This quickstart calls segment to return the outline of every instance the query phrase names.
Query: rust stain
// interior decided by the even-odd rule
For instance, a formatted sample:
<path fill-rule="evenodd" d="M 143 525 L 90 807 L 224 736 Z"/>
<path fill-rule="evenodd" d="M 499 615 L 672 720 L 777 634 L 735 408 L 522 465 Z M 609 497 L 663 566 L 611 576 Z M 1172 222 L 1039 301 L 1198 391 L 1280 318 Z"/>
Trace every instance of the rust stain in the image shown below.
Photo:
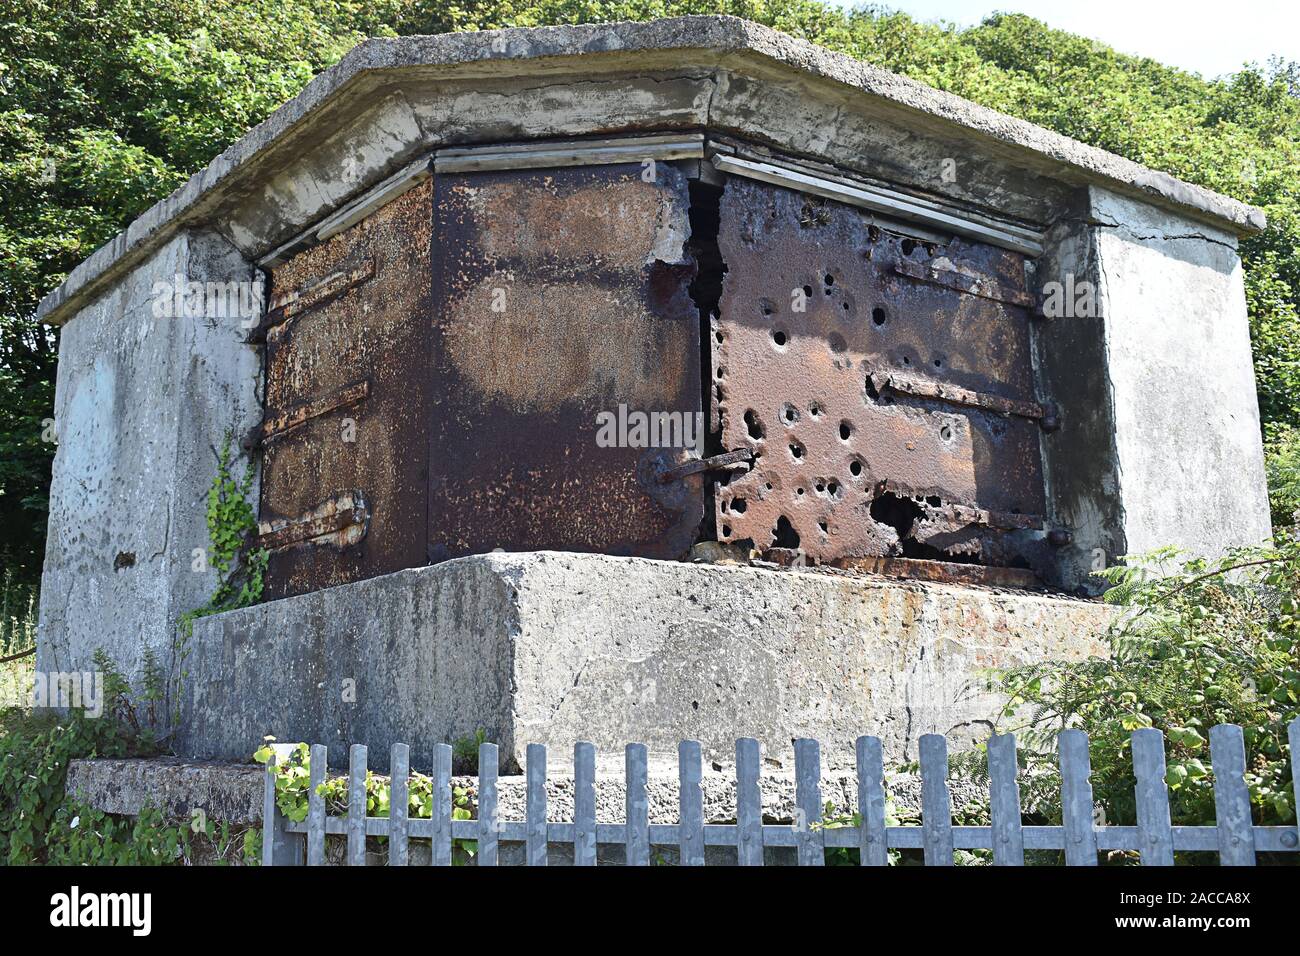
<path fill-rule="evenodd" d="M 431 467 L 428 537 L 432 560 L 493 550 L 561 549 L 675 558 L 689 551 L 703 513 L 703 479 L 696 474 L 666 486 L 655 479 L 685 451 L 599 445 L 597 415 L 626 409 L 694 416 L 701 408 L 699 317 L 687 290 L 696 269 L 683 250 L 689 229 L 686 178 L 674 167 L 660 163 L 654 181 L 643 181 L 640 163 L 597 167 L 458 174 L 436 176 L 438 257 L 431 350 L 437 400 L 430 429 Z"/>

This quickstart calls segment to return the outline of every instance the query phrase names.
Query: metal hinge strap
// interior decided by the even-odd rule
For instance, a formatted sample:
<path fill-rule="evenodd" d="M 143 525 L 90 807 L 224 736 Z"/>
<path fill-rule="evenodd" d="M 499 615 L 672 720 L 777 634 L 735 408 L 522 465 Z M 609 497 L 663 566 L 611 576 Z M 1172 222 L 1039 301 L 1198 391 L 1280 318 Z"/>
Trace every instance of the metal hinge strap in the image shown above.
<path fill-rule="evenodd" d="M 355 490 L 338 494 L 325 500 L 304 514 L 294 518 L 273 520 L 259 523 L 259 533 L 251 543 L 253 548 L 275 551 L 305 543 L 343 547 L 354 545 L 364 538 L 368 528 L 370 512 L 363 493 Z"/>

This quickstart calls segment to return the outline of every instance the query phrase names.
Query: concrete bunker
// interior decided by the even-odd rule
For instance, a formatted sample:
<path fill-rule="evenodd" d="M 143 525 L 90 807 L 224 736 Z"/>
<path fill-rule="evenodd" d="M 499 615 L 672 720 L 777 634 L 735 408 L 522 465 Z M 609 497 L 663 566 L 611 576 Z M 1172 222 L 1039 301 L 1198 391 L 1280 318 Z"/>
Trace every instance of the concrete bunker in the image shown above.
<path fill-rule="evenodd" d="M 901 755 L 922 732 L 984 728 L 997 702 L 969 690 L 971 674 L 998 663 L 1095 652 L 1105 609 L 1071 596 L 1096 591 L 1090 572 L 1124 554 L 1171 543 L 1204 554 L 1267 537 L 1269 526 L 1237 239 L 1264 226 L 1259 210 L 742 20 L 705 18 L 367 41 L 79 268 L 41 304 L 42 318 L 63 325 L 56 407 L 59 428 L 37 657 L 42 670 L 75 670 L 102 646 L 131 672 L 147 646 L 168 659 L 179 614 L 202 603 L 212 582 L 193 571 L 214 442 L 234 421 L 259 465 L 259 545 L 272 551 L 266 604 L 201 621 L 194 632 L 177 747 L 185 755 L 242 758 L 261 735 L 385 749 L 399 739 L 419 748 L 483 726 L 516 764 L 530 740 L 565 750 L 578 735 L 610 748 L 636 739 L 668 754 L 684 736 L 722 753 L 738 735 L 758 736 L 778 760 L 794 735 L 834 738 L 876 731 Z M 177 317 L 155 309 L 158 286 L 266 286 L 256 315 Z M 749 559 L 759 566 L 700 565 L 701 553 Z"/>

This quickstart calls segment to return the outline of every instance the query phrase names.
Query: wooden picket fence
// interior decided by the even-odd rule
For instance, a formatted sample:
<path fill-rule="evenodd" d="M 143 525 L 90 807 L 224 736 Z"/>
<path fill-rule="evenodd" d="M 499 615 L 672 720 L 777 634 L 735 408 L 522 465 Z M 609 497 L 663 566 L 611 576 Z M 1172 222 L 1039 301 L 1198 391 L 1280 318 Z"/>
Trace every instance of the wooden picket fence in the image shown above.
<path fill-rule="evenodd" d="M 477 840 L 477 865 L 496 865 L 501 842 L 524 843 L 527 865 L 546 866 L 549 844 L 571 844 L 576 865 L 596 865 L 598 845 L 624 845 L 628 865 L 649 865 L 652 846 L 677 846 L 682 865 L 704 865 L 705 846 L 736 847 L 739 865 L 763 865 L 764 847 L 794 847 L 799 865 L 823 865 L 825 848 L 858 848 L 862 865 L 887 865 L 889 849 L 922 849 L 926 865 L 952 865 L 957 849 L 991 849 L 995 865 L 1023 866 L 1026 850 L 1063 850 L 1067 866 L 1097 866 L 1099 851 L 1137 850 L 1143 865 L 1173 865 L 1175 851 L 1217 851 L 1222 865 L 1254 865 L 1257 852 L 1297 851 L 1296 826 L 1253 826 L 1248 789 L 1243 778 L 1247 760 L 1241 727 L 1218 724 L 1210 732 L 1216 826 L 1171 825 L 1163 733 L 1154 729 L 1139 729 L 1132 734 L 1132 757 L 1136 780 L 1137 826 L 1095 825 L 1088 741 L 1082 730 L 1064 730 L 1059 737 L 1063 826 L 1024 826 L 1022 820 L 1014 735 L 992 736 L 988 743 L 990 826 L 952 826 L 946 739 L 939 734 L 921 737 L 922 824 L 887 827 L 881 742 L 867 735 L 856 741 L 857 810 L 861 826 L 823 827 L 819 743 L 808 738 L 794 741 L 796 810 L 793 824 L 764 824 L 762 817 L 759 741 L 745 737 L 736 743 L 736 823 L 704 824 L 700 743 L 686 740 L 679 745 L 680 822 L 654 825 L 648 822 L 646 746 L 632 743 L 626 747 L 626 809 L 623 823 L 596 823 L 595 746 L 582 741 L 574 747 L 574 820 L 554 823 L 547 818 L 546 748 L 530 744 L 526 764 L 526 820 L 505 822 L 498 818 L 497 745 L 479 747 L 478 819 L 452 819 L 452 750 L 445 744 L 435 748 L 433 819 L 408 819 L 409 748 L 403 743 L 392 746 L 390 817 L 366 817 L 367 748 L 351 746 L 347 816 L 329 816 L 317 789 L 325 780 L 328 750 L 322 745 L 311 746 L 309 813 L 304 823 L 289 822 L 275 804 L 274 757 L 266 768 L 263 865 L 323 865 L 326 834 L 347 835 L 347 863 L 365 865 L 367 836 L 386 836 L 389 865 L 407 865 L 410 839 L 430 840 L 433 865 L 451 865 L 453 840 Z M 1293 765 L 1300 742 L 1299 717 L 1288 728 Z M 1300 774 L 1294 774 L 1297 802 L 1300 807 Z"/>

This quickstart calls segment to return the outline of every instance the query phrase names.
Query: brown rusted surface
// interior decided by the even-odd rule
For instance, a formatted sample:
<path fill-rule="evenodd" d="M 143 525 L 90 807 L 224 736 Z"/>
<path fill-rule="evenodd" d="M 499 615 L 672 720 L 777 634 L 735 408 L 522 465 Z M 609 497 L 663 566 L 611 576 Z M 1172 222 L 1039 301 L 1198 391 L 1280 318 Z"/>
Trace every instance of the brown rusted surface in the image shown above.
<path fill-rule="evenodd" d="M 1025 569 L 955 563 L 932 560 L 889 557 L 837 558 L 831 565 L 846 570 L 864 572 L 907 579 L 999 587 L 1026 588 L 1043 586 L 1034 571 Z"/>
<path fill-rule="evenodd" d="M 687 290 L 696 269 L 683 250 L 689 229 L 686 182 L 679 170 L 660 162 L 647 183 L 640 163 L 597 167 L 437 175 L 437 302 L 432 331 L 432 380 L 438 397 L 431 414 L 429 540 L 433 560 L 492 550 L 559 549 L 676 558 L 689 551 L 703 514 L 703 478 L 697 474 L 663 485 L 657 475 L 687 459 L 684 448 L 600 447 L 597 415 L 620 410 L 678 413 L 692 418 L 701 408 L 699 317 Z"/>
<path fill-rule="evenodd" d="M 300 404 L 292 408 L 266 417 L 258 429 L 261 441 L 265 443 L 284 436 L 312 419 L 355 405 L 367 398 L 369 394 L 369 381 L 362 380 L 321 398 Z"/>
<path fill-rule="evenodd" d="M 365 536 L 368 528 L 370 513 L 363 493 L 355 490 L 333 496 L 297 518 L 259 522 L 259 532 L 252 542 L 254 548 L 275 551 L 300 545 L 329 545 L 339 549 L 357 545 Z"/>
<path fill-rule="evenodd" d="M 947 403 L 986 409 L 1000 414 L 1013 415 L 1038 420 L 1044 416 L 1044 409 L 1039 403 L 1006 397 L 963 388 L 932 379 L 923 379 L 890 371 L 869 372 L 869 379 L 878 393 L 888 390 L 907 395 L 934 399 Z"/>
<path fill-rule="evenodd" d="M 756 457 L 752 470 L 720 480 L 715 493 L 719 541 L 752 543 L 760 550 L 797 547 L 816 562 L 849 557 L 949 557 L 972 563 L 1003 564 L 1033 562 L 1019 552 L 1027 531 L 996 515 L 1039 516 L 1045 511 L 1037 422 L 1006 411 L 1037 412 L 1031 365 L 1023 258 L 1015 254 L 959 239 L 939 248 L 883 230 L 859 210 L 754 181 L 732 179 L 722 198 L 719 245 L 727 270 L 712 346 L 714 395 L 725 449 L 750 448 Z M 932 386 L 931 391 L 875 387 L 873 375 Z M 955 283 L 927 281 L 934 271 L 966 277 Z M 913 278 L 911 264 L 926 268 L 926 281 Z"/>
<path fill-rule="evenodd" d="M 963 271 L 950 263 L 941 266 L 925 264 L 904 259 L 895 263 L 894 270 L 900 275 L 943 286 L 954 290 L 1000 302 L 1016 305 L 1032 310 L 1037 304 L 1036 297 L 1021 288 L 1009 286 L 985 275 Z"/>
<path fill-rule="evenodd" d="M 353 489 L 365 497 L 369 513 L 368 533 L 342 530 L 328 538 L 331 548 L 307 543 L 274 551 L 267 570 L 267 596 L 281 597 L 423 564 L 426 556 L 428 420 L 428 334 L 431 299 L 432 183 L 424 183 L 384 206 L 362 222 L 274 268 L 267 330 L 265 421 L 291 425 L 264 449 L 260 520 L 267 528 L 303 520 L 324 502 Z M 355 394 L 361 382 L 367 383 L 364 398 Z"/>

